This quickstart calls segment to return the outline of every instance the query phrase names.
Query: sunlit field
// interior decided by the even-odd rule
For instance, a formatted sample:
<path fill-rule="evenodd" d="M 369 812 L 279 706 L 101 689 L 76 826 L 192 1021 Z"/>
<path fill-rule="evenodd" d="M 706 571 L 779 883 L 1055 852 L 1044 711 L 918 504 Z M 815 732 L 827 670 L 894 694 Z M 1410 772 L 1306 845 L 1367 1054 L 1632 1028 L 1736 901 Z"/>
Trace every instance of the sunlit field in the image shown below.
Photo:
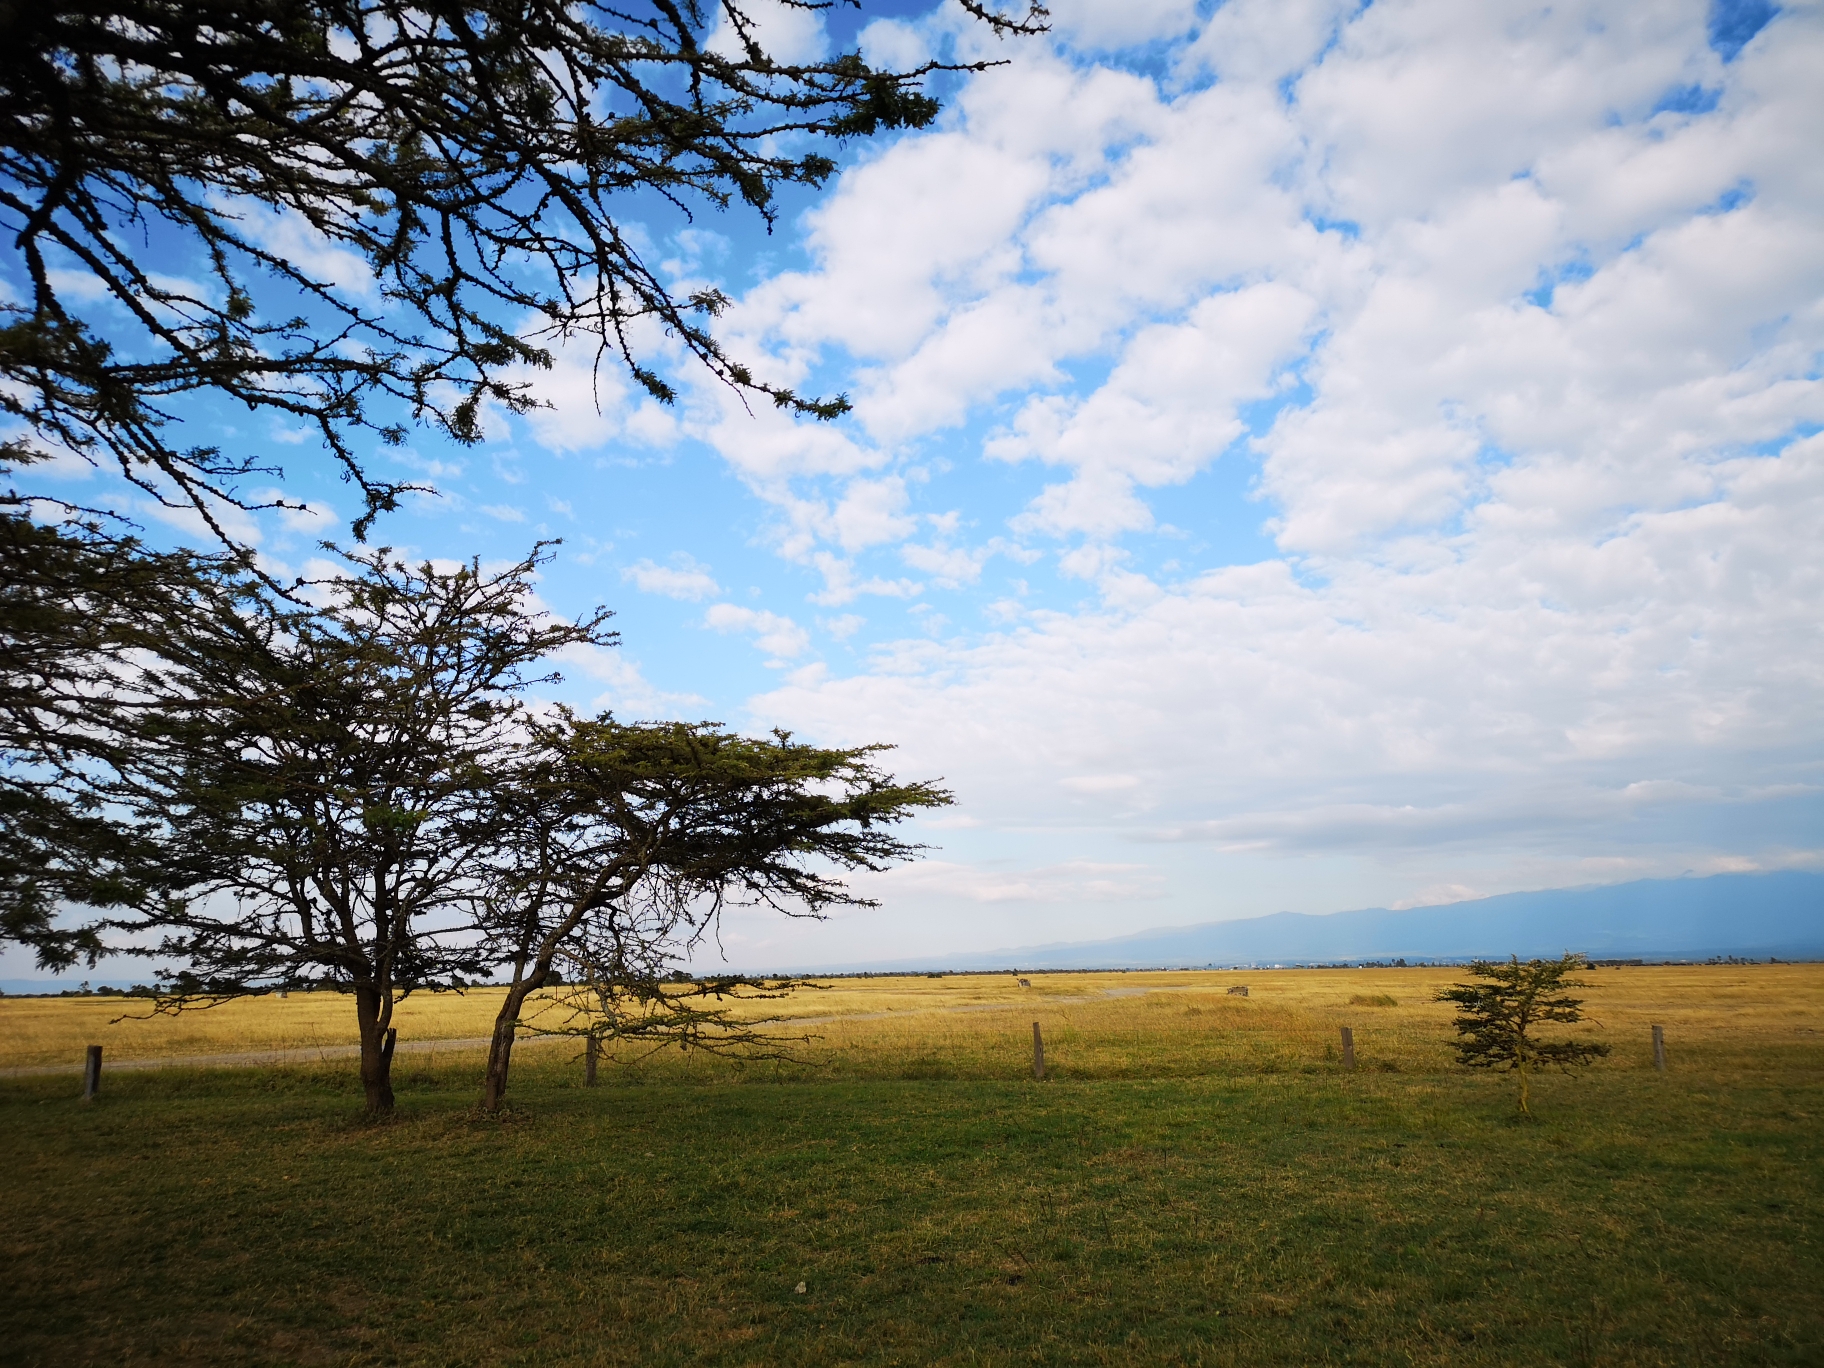
<path fill-rule="evenodd" d="M 1359 1069 L 1429 1072 L 1451 1068 L 1451 1008 L 1433 1001 L 1439 988 L 1466 977 L 1463 968 L 1421 968 L 1030 974 L 1024 987 L 1014 974 L 822 980 L 788 998 L 734 1005 L 737 1017 L 779 1017 L 772 1031 L 789 1042 L 794 1063 L 763 1065 L 767 1077 L 990 1078 L 1016 1075 L 1028 1062 L 1032 1021 L 1041 1023 L 1050 1071 L 1063 1078 L 1174 1077 L 1213 1071 L 1295 1072 L 1335 1066 L 1341 1025 L 1352 1027 Z M 1576 1031 L 1614 1046 L 1606 1070 L 1651 1067 L 1650 1026 L 1659 1023 L 1680 1066 L 1754 1069 L 1788 1053 L 1800 1059 L 1824 1047 L 1824 965 L 1596 967 L 1586 974 L 1588 1022 Z M 101 1043 L 107 1060 L 120 1061 L 349 1047 L 357 1043 L 351 999 L 320 991 L 246 1001 L 166 1016 L 150 1016 L 151 1003 L 117 998 L 0 998 L 0 1068 L 79 1064 L 86 1045 Z M 493 1025 L 501 989 L 409 996 L 395 1015 L 403 1043 L 468 1042 L 438 1053 L 476 1052 Z M 642 1076 L 731 1078 L 755 1071 L 711 1056 L 639 1052 L 619 1056 Z M 561 1025 L 565 1014 L 551 1005 L 527 1013 L 531 1025 Z M 574 1041 L 547 1047 L 576 1054 Z"/>
<path fill-rule="evenodd" d="M 481 1049 L 459 1044 L 397 1058 L 398 1116 L 364 1121 L 353 1059 L 106 1071 L 98 1100 L 81 1103 L 73 1072 L 0 1078 L 0 1158 L 15 1175 L 0 1197 L 8 1296 L 0 1299 L 0 1341 L 18 1364 L 1437 1364 L 1819 1364 L 1824 1351 L 1824 965 L 1592 969 L 1584 1030 L 1615 1052 L 1579 1076 L 1541 1079 L 1530 1124 L 1516 1118 L 1511 1084 L 1453 1064 L 1449 1009 L 1430 1000 L 1460 969 L 1038 975 L 842 980 L 776 1004 L 795 1059 L 747 1064 L 674 1050 L 610 1064 L 590 1090 L 571 1040 L 532 1046 L 517 1063 L 506 1120 L 475 1115 Z M 75 1063 L 92 1041 L 112 1060 L 333 1048 L 353 1041 L 350 1003 L 319 993 L 114 1026 L 120 999 L 0 1000 L 6 1067 Z M 470 1040 L 488 1029 L 497 993 L 411 998 L 399 1018 L 405 1041 Z M 1045 1036 L 1047 1079 L 1030 1074 L 1033 1021 Z M 1666 1028 L 1668 1072 L 1652 1068 L 1651 1025 Z M 1342 1070 L 1338 1027 L 1353 1028 L 1358 1069 Z"/>

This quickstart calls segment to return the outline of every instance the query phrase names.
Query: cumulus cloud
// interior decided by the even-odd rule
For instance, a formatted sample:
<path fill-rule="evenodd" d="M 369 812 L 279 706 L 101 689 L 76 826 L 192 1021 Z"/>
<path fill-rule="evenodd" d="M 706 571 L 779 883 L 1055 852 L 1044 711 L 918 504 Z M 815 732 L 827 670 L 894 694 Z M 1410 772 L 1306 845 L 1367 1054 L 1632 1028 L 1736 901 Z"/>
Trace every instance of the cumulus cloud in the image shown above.
<path fill-rule="evenodd" d="M 1232 0 L 1212 10 L 1162 0 L 1124 7 L 1058 5 L 1055 40 L 996 47 L 1011 63 L 967 80 L 943 123 L 863 156 L 803 223 L 808 264 L 761 279 L 727 316 L 732 338 L 778 376 L 855 395 L 847 424 L 812 425 L 703 392 L 688 421 L 770 511 L 773 543 L 787 562 L 822 577 L 817 603 L 903 596 L 954 625 L 973 594 L 986 630 L 868 639 L 865 667 L 801 671 L 750 703 L 754 718 L 839 741 L 897 740 L 909 771 L 945 774 L 970 803 L 972 847 L 925 891 L 1026 887 L 1068 901 L 1056 877 L 999 872 L 982 833 L 1051 833 L 1030 870 L 1061 869 L 1089 843 L 1126 842 L 1186 920 L 1223 910 L 1196 862 L 1332 862 L 1330 907 L 1357 903 L 1334 870 L 1397 869 L 1388 898 L 1815 860 L 1824 778 L 1824 648 L 1814 623 L 1824 579 L 1824 171 L 1812 147 L 1824 117 L 1824 19 L 1814 7 L 1785 6 L 1752 41 L 1711 44 L 1705 5 L 1689 0 L 1451 3 L 1447 0 Z M 715 604 L 707 625 L 752 635 L 778 661 L 809 650 L 803 628 L 763 610 Z M 1241 466 L 1221 515 L 1269 538 L 1230 565 L 1192 495 Z M 1062 588 L 1012 595 L 984 569 L 999 551 L 1045 550 Z M 969 40 L 926 19 L 870 27 L 869 50 L 910 55 Z M 1181 538 L 1167 574 L 1154 538 Z"/>
<path fill-rule="evenodd" d="M 587 644 L 572 644 L 557 652 L 557 660 L 569 676 L 580 676 L 598 689 L 588 701 L 589 712 L 613 711 L 623 718 L 674 719 L 701 717 L 710 708 L 709 701 L 698 694 L 663 690 L 653 685 L 646 677 L 640 663 L 619 649 Z"/>
<path fill-rule="evenodd" d="M 633 583 L 640 591 L 687 601 L 697 601 L 722 593 L 721 588 L 708 569 L 686 553 L 677 553 L 669 565 L 659 565 L 649 559 L 643 559 L 622 570 L 622 580 Z"/>
<path fill-rule="evenodd" d="M 786 660 L 800 655 L 810 647 L 809 633 L 801 626 L 790 619 L 774 613 L 721 602 L 712 606 L 705 614 L 705 625 L 721 632 L 743 632 L 752 634 L 758 647 L 776 660 Z"/>

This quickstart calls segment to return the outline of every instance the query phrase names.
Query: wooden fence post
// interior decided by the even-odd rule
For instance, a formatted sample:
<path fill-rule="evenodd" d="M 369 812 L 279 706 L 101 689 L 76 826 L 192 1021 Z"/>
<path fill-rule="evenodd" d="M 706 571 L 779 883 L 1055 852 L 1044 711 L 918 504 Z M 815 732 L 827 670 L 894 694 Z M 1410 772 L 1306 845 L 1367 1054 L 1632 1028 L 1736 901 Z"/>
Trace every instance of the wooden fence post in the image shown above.
<path fill-rule="evenodd" d="M 597 1087 L 598 1062 L 600 1051 L 600 1038 L 591 1034 L 586 1040 L 585 1063 L 585 1087 Z"/>
<path fill-rule="evenodd" d="M 1667 1070 L 1663 1026 L 1655 1024 L 1651 1027 L 1654 1062 L 1654 1066 L 1656 1070 L 1663 1073 Z"/>
<path fill-rule="evenodd" d="M 82 1095 L 82 1100 L 87 1101 L 93 1100 L 98 1094 L 101 1071 L 103 1046 L 96 1044 L 87 1046 L 86 1054 Z"/>
<path fill-rule="evenodd" d="M 1033 1025 L 1033 1072 L 1035 1079 L 1044 1079 L 1044 1052 L 1041 1031 L 1039 1022 L 1035 1021 Z"/>
<path fill-rule="evenodd" d="M 1355 1070 L 1355 1059 L 1352 1029 L 1348 1026 L 1341 1026 L 1341 1038 L 1343 1066 L 1345 1070 L 1351 1071 Z"/>

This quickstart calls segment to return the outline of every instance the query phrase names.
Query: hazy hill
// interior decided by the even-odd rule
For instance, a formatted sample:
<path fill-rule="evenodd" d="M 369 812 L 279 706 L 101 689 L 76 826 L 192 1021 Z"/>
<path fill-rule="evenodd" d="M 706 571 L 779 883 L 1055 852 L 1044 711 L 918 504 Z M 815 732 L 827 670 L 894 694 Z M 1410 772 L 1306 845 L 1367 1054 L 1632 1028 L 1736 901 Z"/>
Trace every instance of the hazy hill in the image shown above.
<path fill-rule="evenodd" d="M 1152 930 L 1116 939 L 1022 947 L 857 965 L 820 965 L 806 971 L 1044 968 L 1065 969 L 1309 963 L 1368 960 L 1554 956 L 1573 949 L 1597 958 L 1701 959 L 1724 954 L 1755 958 L 1824 959 L 1824 873 L 1780 872 L 1632 882 L 1618 885 L 1507 894 L 1468 902 L 1404 910 L 1370 909 L 1322 915 L 1282 913 L 1256 918 Z M 52 992 L 75 985 L 75 976 L 59 981 L 0 980 L 3 992 Z M 125 986 L 127 981 L 95 972 L 93 982 Z"/>
<path fill-rule="evenodd" d="M 867 968 L 1065 968 L 1221 965 L 1362 960 L 1554 956 L 1571 949 L 1598 958 L 1707 958 L 1714 955 L 1824 959 L 1824 873 L 1780 872 L 1632 882 L 1618 885 L 1506 894 L 1468 902 L 1403 910 L 1370 909 L 1323 915 L 1282 913 L 1256 918 L 1152 930 L 1111 940 L 1041 945 L 902 961 Z"/>

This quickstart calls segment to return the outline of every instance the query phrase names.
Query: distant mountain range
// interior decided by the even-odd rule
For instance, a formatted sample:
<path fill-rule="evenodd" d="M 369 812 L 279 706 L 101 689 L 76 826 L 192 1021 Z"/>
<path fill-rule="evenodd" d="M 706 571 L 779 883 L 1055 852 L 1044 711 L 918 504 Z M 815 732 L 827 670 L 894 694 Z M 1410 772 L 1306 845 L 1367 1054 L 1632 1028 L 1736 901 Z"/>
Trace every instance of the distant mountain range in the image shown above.
<path fill-rule="evenodd" d="M 940 955 L 858 967 L 867 970 L 1063 969 L 1314 964 L 1396 959 L 1419 960 L 1558 956 L 1569 949 L 1596 958 L 1703 959 L 1714 957 L 1824 959 L 1824 874 L 1790 871 L 1633 882 L 1618 885 L 1513 893 L 1466 902 L 1401 910 L 1370 909 L 1322 915 L 1282 913 L 1256 918 L 1152 930 L 1114 939 Z"/>
<path fill-rule="evenodd" d="M 1323 915 L 1283 913 L 1248 919 L 1152 930 L 1115 939 L 949 954 L 862 965 L 818 966 L 801 972 L 1131 968 L 1317 964 L 1346 962 L 1556 956 L 1570 949 L 1598 959 L 1696 960 L 1731 955 L 1747 958 L 1824 959 L 1824 873 L 1780 872 L 1632 882 L 1616 885 L 1506 894 L 1473 901 L 1403 910 L 1371 909 Z M 56 992 L 75 981 L 0 980 L 0 990 L 10 994 Z M 95 973 L 93 983 L 124 987 L 132 980 Z"/>

